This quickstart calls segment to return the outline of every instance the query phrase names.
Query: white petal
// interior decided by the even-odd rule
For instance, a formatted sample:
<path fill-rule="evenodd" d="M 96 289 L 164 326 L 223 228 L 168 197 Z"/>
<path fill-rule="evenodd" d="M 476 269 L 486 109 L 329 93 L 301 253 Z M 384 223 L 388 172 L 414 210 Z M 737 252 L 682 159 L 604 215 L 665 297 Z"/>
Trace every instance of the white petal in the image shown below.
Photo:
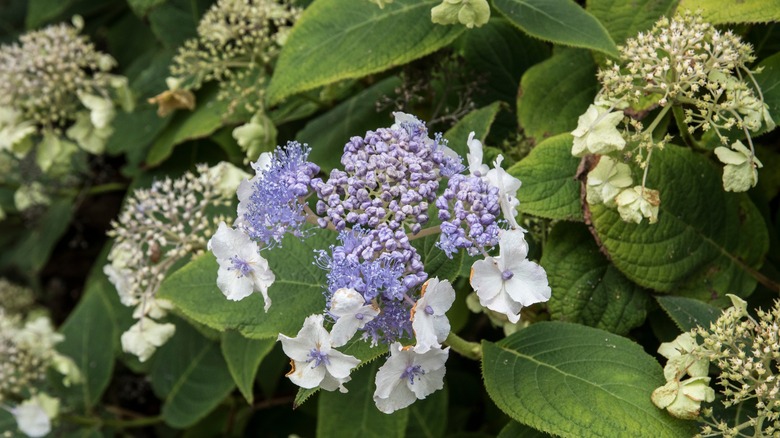
<path fill-rule="evenodd" d="M 218 271 L 217 285 L 227 299 L 234 301 L 242 300 L 252 294 L 254 290 L 254 285 L 251 277 L 241 275 L 240 271 L 221 266 Z"/>
<path fill-rule="evenodd" d="M 51 423 L 49 417 L 41 406 L 34 402 L 30 403 L 30 400 L 24 402 L 10 411 L 15 418 L 19 429 L 26 435 L 33 438 L 46 436 L 51 430 Z"/>
<path fill-rule="evenodd" d="M 330 375 L 337 379 L 343 379 L 348 377 L 352 369 L 359 365 L 360 360 L 351 355 L 347 355 L 332 348 L 328 354 L 330 364 L 324 365 Z"/>
<path fill-rule="evenodd" d="M 480 299 L 480 304 L 489 309 L 505 315 L 512 324 L 517 323 L 520 318 L 520 312 L 523 306 L 518 302 L 514 301 L 506 292 L 507 291 L 503 290 L 491 299 L 487 300 Z"/>
<path fill-rule="evenodd" d="M 427 281 L 423 287 L 421 297 L 415 305 L 412 311 L 412 323 L 417 343 L 414 350 L 418 353 L 423 353 L 432 348 L 439 348 L 450 332 L 450 324 L 445 314 L 455 300 L 455 292 L 451 285 L 448 281 L 440 281 L 435 278 Z M 428 314 L 426 310 L 429 306 L 433 314 Z"/>
<path fill-rule="evenodd" d="M 313 362 L 299 361 L 292 361 L 293 369 L 285 376 L 289 377 L 292 382 L 300 387 L 310 389 L 319 386 L 323 380 L 327 372 L 326 368 L 321 364 L 315 367 Z"/>
<path fill-rule="evenodd" d="M 473 289 L 477 292 L 480 302 L 494 298 L 501 290 L 503 285 L 502 273 L 498 266 L 498 261 L 492 257 L 488 257 L 483 260 L 478 260 L 473 263 L 470 278 L 470 283 Z"/>
<path fill-rule="evenodd" d="M 505 282 L 505 288 L 508 294 L 514 301 L 518 302 L 523 306 L 529 306 L 535 303 L 542 302 L 546 302 L 551 297 L 551 292 L 545 270 L 536 263 L 526 260 L 521 260 L 517 265 L 512 267 L 513 276 Z"/>
<path fill-rule="evenodd" d="M 393 389 L 386 398 L 380 398 L 375 394 L 373 398 L 378 410 L 386 414 L 391 414 L 397 410 L 402 409 L 412 404 L 417 399 L 414 393 L 405 385 L 398 384 Z"/>

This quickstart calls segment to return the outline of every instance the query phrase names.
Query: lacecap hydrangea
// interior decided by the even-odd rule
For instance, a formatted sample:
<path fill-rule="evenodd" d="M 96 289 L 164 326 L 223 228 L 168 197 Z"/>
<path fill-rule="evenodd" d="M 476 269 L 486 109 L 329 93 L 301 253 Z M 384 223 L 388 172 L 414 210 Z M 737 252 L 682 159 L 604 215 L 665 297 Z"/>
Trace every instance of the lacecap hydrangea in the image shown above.
<path fill-rule="evenodd" d="M 309 316 L 296 336 L 278 335 L 285 352 L 292 360 L 291 380 L 303 388 L 347 391 L 351 372 L 361 361 L 338 350 L 357 336 L 374 347 L 385 345 L 391 355 L 377 373 L 374 399 L 379 410 L 388 413 L 401 409 L 443 387 L 450 329 L 447 313 L 457 293 L 447 279 L 431 278 L 413 240 L 438 234 L 437 247 L 450 259 L 460 251 L 486 257 L 474 264 L 470 281 L 483 305 L 517 322 L 521 307 L 548 300 L 551 294 L 543 268 L 526 258 L 528 246 L 515 219 L 519 181 L 500 168 L 502 157 L 497 158 L 492 169 L 482 162 L 482 144 L 472 134 L 468 140 L 468 169 L 439 133 L 431 138 L 425 124 L 410 114 L 395 113 L 395 124 L 349 139 L 344 148 L 340 167 L 323 178 L 317 165 L 309 161 L 310 148 L 294 141 L 261 156 L 253 165 L 255 175 L 239 184 L 237 216 L 233 227 L 222 226 L 209 243 L 220 266 L 218 286 L 229 299 L 240 299 L 254 291 L 261 293 L 268 313 L 273 298 L 286 292 L 273 286 L 275 278 L 265 257 L 273 258 L 288 233 L 305 240 L 317 226 L 337 233 L 337 243 L 314 251 L 314 263 L 324 271 L 323 292 L 326 304 L 322 314 Z M 503 256 L 488 255 L 498 245 Z"/>

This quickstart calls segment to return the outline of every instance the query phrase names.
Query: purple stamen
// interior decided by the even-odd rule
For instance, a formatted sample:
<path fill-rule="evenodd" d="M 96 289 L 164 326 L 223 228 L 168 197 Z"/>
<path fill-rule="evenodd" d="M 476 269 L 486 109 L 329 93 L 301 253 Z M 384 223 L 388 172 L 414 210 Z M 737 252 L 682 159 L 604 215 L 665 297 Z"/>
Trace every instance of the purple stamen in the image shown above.
<path fill-rule="evenodd" d="M 502 272 L 501 276 L 504 281 L 508 281 L 510 279 L 514 276 L 514 273 L 508 270 L 506 270 Z"/>
<path fill-rule="evenodd" d="M 326 366 L 331 364 L 328 355 L 322 352 L 315 348 L 312 348 L 308 356 L 311 358 L 305 362 L 308 363 L 314 361 L 313 369 L 320 365 L 324 363 Z"/>
<path fill-rule="evenodd" d="M 409 365 L 404 371 L 401 376 L 401 379 L 408 378 L 410 384 L 414 384 L 414 378 L 421 375 L 425 374 L 425 372 L 420 365 Z"/>
<path fill-rule="evenodd" d="M 427 305 L 424 309 L 425 313 L 429 315 L 433 315 L 434 313 L 434 312 L 433 308 L 429 305 Z"/>
<path fill-rule="evenodd" d="M 247 276 L 251 273 L 252 269 L 248 262 L 236 256 L 230 258 L 232 265 L 229 269 L 231 270 L 235 270 L 239 272 L 239 277 Z"/>

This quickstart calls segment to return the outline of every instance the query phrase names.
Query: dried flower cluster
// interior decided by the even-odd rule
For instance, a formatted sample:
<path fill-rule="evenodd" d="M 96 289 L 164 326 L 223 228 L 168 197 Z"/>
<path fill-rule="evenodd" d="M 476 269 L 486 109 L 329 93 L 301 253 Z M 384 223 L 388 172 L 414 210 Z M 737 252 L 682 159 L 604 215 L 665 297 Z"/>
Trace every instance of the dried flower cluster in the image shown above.
<path fill-rule="evenodd" d="M 28 436 L 34 437 L 43 436 L 51 430 L 51 420 L 57 416 L 59 400 L 48 395 L 43 391 L 46 386 L 47 371 L 51 369 L 62 375 L 64 384 L 68 386 L 81 381 L 81 374 L 72 360 L 56 351 L 54 346 L 64 340 L 63 335 L 56 333 L 48 316 L 31 311 L 32 293 L 30 289 L 10 283 L 5 279 L 0 279 L 0 297 L 9 299 L 8 303 L 4 300 L 0 301 L 0 408 L 7 410 L 15 417 L 19 429 Z"/>
<path fill-rule="evenodd" d="M 725 310 L 720 317 L 707 328 L 698 327 L 679 336 L 675 341 L 661 345 L 658 352 L 669 359 L 663 371 L 668 383 L 653 393 L 653 400 L 659 407 L 668 409 L 671 414 L 680 418 L 697 419 L 703 423 L 699 437 L 723 436 L 730 437 L 775 436 L 780 432 L 780 362 L 780 299 L 770 311 L 756 310 L 757 319 L 748 313 L 746 301 L 730 294 L 733 306 Z M 714 390 L 709 387 L 709 371 L 711 362 L 719 369 L 717 378 L 722 396 L 719 400 L 727 408 L 746 403 L 745 407 L 755 408 L 755 415 L 750 415 L 746 421 L 738 424 L 723 419 L 710 407 L 701 407 L 701 402 L 711 403 L 715 400 Z M 686 380 L 680 381 L 685 374 L 691 377 Z"/>
<path fill-rule="evenodd" d="M 191 90 L 197 90 L 206 82 L 219 81 L 218 99 L 230 102 L 230 113 L 240 106 L 251 113 L 262 109 L 259 105 L 263 98 L 265 80 L 292 26 L 302 11 L 293 6 L 289 0 L 220 0 L 205 13 L 198 26 L 198 37 L 187 41 L 174 58 L 169 83 L 169 98 L 179 96 L 183 108 L 189 103 L 194 104 L 194 100 L 190 100 Z"/>
<path fill-rule="evenodd" d="M 188 172 L 176 180 L 168 178 L 154 182 L 150 189 L 137 189 L 127 202 L 117 221 L 113 222 L 109 236 L 116 239 L 108 258 L 109 262 L 104 268 L 105 273 L 117 289 L 122 304 L 135 308 L 134 317 L 140 321 L 122 336 L 123 348 L 145 360 L 174 333 L 173 324 L 159 324 L 154 321 L 164 317 L 171 306 L 167 301 L 155 299 L 155 295 L 166 275 L 177 262 L 204 251 L 208 240 L 224 217 L 215 214 L 210 210 L 230 204 L 229 198 L 244 173 L 224 163 L 212 168 L 200 164 L 197 169 L 197 174 Z"/>

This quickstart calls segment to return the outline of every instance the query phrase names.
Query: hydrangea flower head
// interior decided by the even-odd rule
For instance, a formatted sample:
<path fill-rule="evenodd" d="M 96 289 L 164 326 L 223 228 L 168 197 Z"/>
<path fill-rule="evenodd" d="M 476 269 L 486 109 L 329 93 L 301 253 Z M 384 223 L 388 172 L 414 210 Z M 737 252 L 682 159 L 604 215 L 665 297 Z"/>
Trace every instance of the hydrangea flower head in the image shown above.
<path fill-rule="evenodd" d="M 547 301 L 550 297 L 551 293 L 546 274 L 543 268 L 537 264 L 526 259 L 528 250 L 528 246 L 523 236 L 524 230 L 503 230 L 499 240 L 500 256 L 477 261 L 473 263 L 470 281 L 478 296 L 481 304 L 491 310 L 504 314 L 512 323 L 516 323 L 520 317 L 520 310 L 524 307 L 535 303 Z"/>
<path fill-rule="evenodd" d="M 444 365 L 448 357 L 449 347 L 442 349 L 431 349 L 424 353 L 418 353 L 410 348 L 404 348 L 401 344 L 396 342 L 390 346 L 390 355 L 385 364 L 380 367 L 376 375 L 376 388 L 373 398 L 379 410 L 388 414 L 408 406 L 418 399 L 423 399 L 432 393 L 443 388 L 443 379 L 446 370 Z"/>
<path fill-rule="evenodd" d="M 296 337 L 292 338 L 280 333 L 278 338 L 286 355 L 291 358 L 292 369 L 287 375 L 293 383 L 304 388 L 313 388 L 318 387 L 330 391 L 338 389 L 342 392 L 347 392 L 343 384 L 350 380 L 350 371 L 360 363 L 358 359 L 335 350 L 332 345 L 331 336 L 323 326 L 324 319 L 323 315 L 312 315 L 307 317 Z"/>
<path fill-rule="evenodd" d="M 709 385 L 710 377 L 692 377 L 683 381 L 672 380 L 665 385 L 656 389 L 652 394 L 651 398 L 654 404 L 662 409 L 667 409 L 669 413 L 678 418 L 687 419 L 696 419 L 699 415 L 701 408 L 701 402 L 712 402 L 715 398 L 714 390 Z"/>
<path fill-rule="evenodd" d="M 313 177 L 319 172 L 319 167 L 307 160 L 311 148 L 296 142 L 289 142 L 284 149 L 278 148 L 267 162 L 270 155 L 262 155 L 255 167 L 256 175 L 250 180 L 251 190 L 246 197 L 239 193 L 241 203 L 239 207 L 240 215 L 237 221 L 238 227 L 252 239 L 270 246 L 280 243 L 285 234 L 290 233 L 301 238 L 303 234 L 302 225 L 306 221 L 305 206 L 301 199 L 309 194 L 309 187 Z M 240 189 L 246 193 L 246 185 Z"/>
<path fill-rule="evenodd" d="M 175 326 L 170 323 L 159 323 L 147 317 L 143 317 L 121 335 L 121 342 L 123 350 L 138 357 L 139 361 L 144 362 L 150 358 L 157 348 L 166 343 L 173 335 L 175 331 Z"/>

